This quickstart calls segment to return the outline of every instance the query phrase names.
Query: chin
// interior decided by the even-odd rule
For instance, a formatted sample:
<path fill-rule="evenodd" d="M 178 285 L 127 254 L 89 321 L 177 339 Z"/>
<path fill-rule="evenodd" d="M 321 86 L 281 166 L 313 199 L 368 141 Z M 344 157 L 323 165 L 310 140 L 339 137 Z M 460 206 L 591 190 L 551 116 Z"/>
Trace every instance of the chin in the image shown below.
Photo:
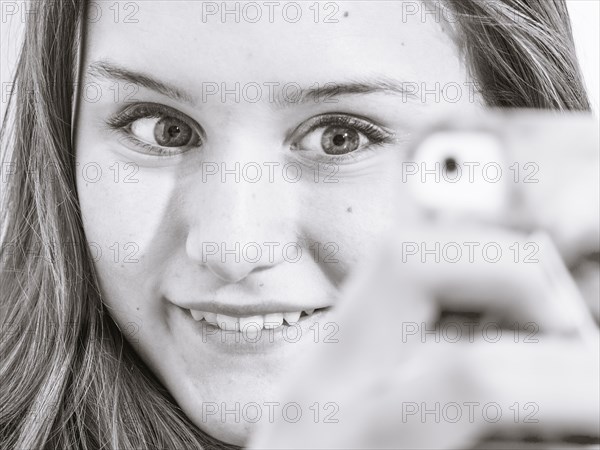
<path fill-rule="evenodd" d="M 224 423 L 217 419 L 215 420 L 210 420 L 208 423 L 200 424 L 202 431 L 219 440 L 228 444 L 232 444 L 242 447 L 246 446 L 253 431 L 258 425 L 242 421 L 239 423 L 230 422 Z"/>
<path fill-rule="evenodd" d="M 230 367 L 230 371 L 222 371 L 189 378 L 190 383 L 178 383 L 179 389 L 170 389 L 176 401 L 191 422 L 204 432 L 223 442 L 239 446 L 245 446 L 256 428 L 268 421 L 282 416 L 283 406 L 275 389 L 282 377 L 286 376 L 287 372 L 269 367 L 270 370 L 262 370 L 261 364 L 255 363 L 241 371 L 239 367 Z M 188 389 L 181 389 L 187 384 Z"/>

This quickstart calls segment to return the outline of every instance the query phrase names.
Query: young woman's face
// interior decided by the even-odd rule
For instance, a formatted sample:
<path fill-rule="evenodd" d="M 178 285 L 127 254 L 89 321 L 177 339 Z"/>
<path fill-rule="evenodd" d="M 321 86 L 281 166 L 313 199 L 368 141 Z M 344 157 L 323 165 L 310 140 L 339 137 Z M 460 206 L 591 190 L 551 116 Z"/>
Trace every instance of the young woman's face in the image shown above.
<path fill-rule="evenodd" d="M 205 431 L 227 442 L 242 444 L 252 428 L 256 410 L 247 406 L 255 401 L 267 415 L 270 402 L 277 402 L 273 389 L 303 350 L 312 345 L 335 345 L 335 325 L 328 324 L 328 309 L 299 317 L 302 312 L 334 305 L 338 288 L 353 268 L 370 253 L 373 243 L 391 224 L 391 200 L 407 219 L 415 212 L 403 190 L 391 191 L 389 156 L 407 150 L 411 126 L 444 108 L 462 111 L 479 107 L 464 61 L 438 19 L 413 2 L 281 3 L 277 5 L 230 3 L 226 15 L 221 2 L 151 1 L 128 10 L 96 4 L 89 12 L 77 140 L 77 185 L 85 229 L 107 307 L 140 355 L 172 394 L 189 418 Z"/>

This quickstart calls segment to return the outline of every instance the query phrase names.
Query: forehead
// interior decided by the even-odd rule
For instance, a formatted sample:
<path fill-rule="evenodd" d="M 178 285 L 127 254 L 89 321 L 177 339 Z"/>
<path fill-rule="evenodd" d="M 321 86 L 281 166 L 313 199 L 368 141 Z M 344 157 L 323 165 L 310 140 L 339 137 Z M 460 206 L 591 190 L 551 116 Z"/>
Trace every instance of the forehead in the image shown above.
<path fill-rule="evenodd" d="M 380 75 L 408 82 L 420 82 L 452 80 L 461 69 L 457 56 L 458 50 L 442 27 L 443 18 L 427 11 L 423 3 L 414 1 L 282 2 L 243 2 L 161 1 L 154 0 L 125 3 L 91 2 L 88 14 L 87 62 L 103 59 L 137 70 L 150 71 L 153 75 L 171 83 L 192 86 L 200 82 L 266 82 L 293 81 L 306 85 L 343 79 Z"/>

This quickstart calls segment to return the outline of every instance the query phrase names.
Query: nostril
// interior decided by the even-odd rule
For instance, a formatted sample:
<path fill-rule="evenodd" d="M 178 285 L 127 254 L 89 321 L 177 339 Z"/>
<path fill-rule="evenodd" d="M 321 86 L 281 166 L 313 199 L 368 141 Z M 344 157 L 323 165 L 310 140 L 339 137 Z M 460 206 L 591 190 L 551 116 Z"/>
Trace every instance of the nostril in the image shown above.
<path fill-rule="evenodd" d="M 255 273 L 257 272 L 260 272 L 268 269 L 273 267 L 270 265 L 259 265 L 261 266 L 257 266 L 251 271 Z"/>
<path fill-rule="evenodd" d="M 244 261 L 236 262 L 210 261 L 205 265 L 211 273 L 223 281 L 233 284 L 237 283 L 247 278 L 250 274 L 262 271 L 274 267 L 271 265 L 261 265 Z"/>
<path fill-rule="evenodd" d="M 247 265 L 237 264 L 231 264 L 211 263 L 209 262 L 206 266 L 212 274 L 221 280 L 227 283 L 234 284 L 239 282 L 246 278 L 253 269 Z"/>

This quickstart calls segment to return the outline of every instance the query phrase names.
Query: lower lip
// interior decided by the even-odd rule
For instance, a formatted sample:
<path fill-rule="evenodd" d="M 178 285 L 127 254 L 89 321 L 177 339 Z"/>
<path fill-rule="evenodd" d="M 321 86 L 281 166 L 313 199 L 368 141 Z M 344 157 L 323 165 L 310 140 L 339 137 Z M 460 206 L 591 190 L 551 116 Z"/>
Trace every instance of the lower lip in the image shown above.
<path fill-rule="evenodd" d="M 203 345 L 215 346 L 223 350 L 234 352 L 239 351 L 245 353 L 264 353 L 288 345 L 303 343 L 328 343 L 337 341 L 339 327 L 335 321 L 329 319 L 331 308 L 325 308 L 308 316 L 301 317 L 295 325 L 283 325 L 274 329 L 262 329 L 254 336 L 248 336 L 244 333 L 236 331 L 226 331 L 203 320 L 195 321 L 188 310 L 178 307 L 178 312 L 187 323 L 191 325 L 193 333 L 200 338 Z"/>

